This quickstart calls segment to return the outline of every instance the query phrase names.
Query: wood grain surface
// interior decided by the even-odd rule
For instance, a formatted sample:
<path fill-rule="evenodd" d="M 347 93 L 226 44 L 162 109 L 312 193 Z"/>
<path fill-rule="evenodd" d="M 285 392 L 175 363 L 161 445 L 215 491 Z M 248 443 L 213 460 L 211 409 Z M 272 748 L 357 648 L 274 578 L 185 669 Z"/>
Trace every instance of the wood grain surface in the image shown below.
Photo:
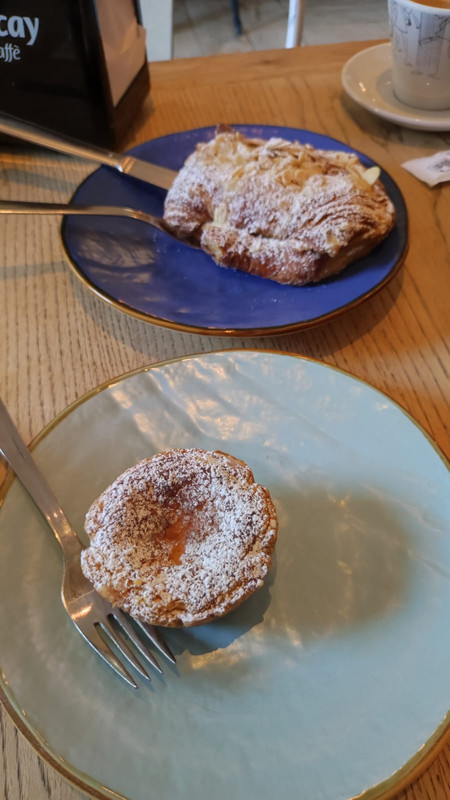
<path fill-rule="evenodd" d="M 335 137 L 368 155 L 388 171 L 404 193 L 410 221 L 410 246 L 403 267 L 385 288 L 367 302 L 324 325 L 300 333 L 261 339 L 234 339 L 185 334 L 153 326 L 123 314 L 89 292 L 70 271 L 62 254 L 58 218 L 32 217 L 0 218 L 0 367 L 1 395 L 26 441 L 30 440 L 57 414 L 78 397 L 103 382 L 129 370 L 172 357 L 232 347 L 252 347 L 276 349 L 305 355 L 345 369 L 387 393 L 413 416 L 449 458 L 450 454 L 449 417 L 449 340 L 450 192 L 447 184 L 430 189 L 400 167 L 407 160 L 450 148 L 450 134 L 425 133 L 391 125 L 364 111 L 344 95 L 339 77 L 346 59 L 370 44 L 359 42 L 275 51 L 255 52 L 151 64 L 152 96 L 130 130 L 128 146 L 168 133 L 218 123 L 278 124 L 308 129 Z M 41 149 L 3 147 L 0 156 L 0 198 L 17 200 L 68 201 L 79 183 L 93 169 L 91 164 Z M 0 717 L 1 742 L 0 797 L 8 800 L 75 800 L 85 796 L 43 762 L 2 710 Z M 446 745 L 421 777 L 397 796 L 397 800 L 445 800 L 450 797 L 450 745 Z"/>

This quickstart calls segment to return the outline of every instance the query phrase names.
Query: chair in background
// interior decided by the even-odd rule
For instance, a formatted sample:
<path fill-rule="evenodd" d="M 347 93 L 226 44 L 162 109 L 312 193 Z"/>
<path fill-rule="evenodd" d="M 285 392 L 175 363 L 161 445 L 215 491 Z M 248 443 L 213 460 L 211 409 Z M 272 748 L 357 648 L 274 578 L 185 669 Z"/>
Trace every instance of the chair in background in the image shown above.
<path fill-rule="evenodd" d="M 286 48 L 291 48 L 300 45 L 302 35 L 306 0 L 290 0 L 289 5 L 288 21 L 286 39 Z M 234 26 L 237 35 L 242 35 L 242 24 L 240 19 L 239 6 L 239 0 L 230 0 Z"/>
<path fill-rule="evenodd" d="M 140 0 L 143 24 L 147 31 L 147 52 L 149 60 L 153 61 L 164 60 L 169 60 L 173 58 L 173 0 Z M 306 0 L 289 0 L 289 8 L 285 47 L 290 48 L 300 45 L 302 35 Z M 241 36 L 242 28 L 239 11 L 239 0 L 230 0 L 234 26 L 237 34 Z"/>
<path fill-rule="evenodd" d="M 234 26 L 237 35 L 242 35 L 242 24 L 240 19 L 239 8 L 239 0 L 230 0 Z"/>
<path fill-rule="evenodd" d="M 291 48 L 300 45 L 303 31 L 304 19 L 306 0 L 290 0 L 289 7 L 287 30 L 285 48 Z"/>

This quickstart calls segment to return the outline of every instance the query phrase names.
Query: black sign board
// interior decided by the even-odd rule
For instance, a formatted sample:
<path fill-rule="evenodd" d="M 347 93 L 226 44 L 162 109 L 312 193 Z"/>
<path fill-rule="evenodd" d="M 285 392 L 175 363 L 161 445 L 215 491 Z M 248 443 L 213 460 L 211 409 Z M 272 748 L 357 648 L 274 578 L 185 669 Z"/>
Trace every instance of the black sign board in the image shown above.
<path fill-rule="evenodd" d="M 102 39 L 102 34 L 95 0 L 0 0 L 0 111 L 23 120 L 86 142 L 113 149 L 118 148 L 149 89 L 149 73 L 145 55 L 142 64 L 119 100 L 114 103 Z M 142 24 L 138 0 L 128 0 L 136 16 L 137 23 Z M 111 15 L 118 0 L 110 0 Z"/>

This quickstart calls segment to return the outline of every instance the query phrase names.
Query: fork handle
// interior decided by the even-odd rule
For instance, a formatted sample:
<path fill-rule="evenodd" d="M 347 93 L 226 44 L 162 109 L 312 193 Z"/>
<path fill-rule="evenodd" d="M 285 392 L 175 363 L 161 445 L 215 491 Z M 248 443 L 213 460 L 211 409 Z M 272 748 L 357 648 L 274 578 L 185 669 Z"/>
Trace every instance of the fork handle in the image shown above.
<path fill-rule="evenodd" d="M 99 216 L 120 216 L 138 218 L 140 212 L 124 207 L 87 205 L 89 206 L 72 206 L 62 203 L 27 202 L 17 201 L 6 201 L 0 200 L 0 213 L 8 215 L 20 214 L 37 215 L 43 215 L 56 214 L 60 215 Z"/>
<path fill-rule="evenodd" d="M 69 547 L 70 552 L 77 551 L 81 552 L 83 548 L 82 544 L 59 505 L 57 500 L 43 475 L 37 466 L 20 434 L 3 403 L 0 398 L 0 451 L 46 520 L 66 555 Z"/>
<path fill-rule="evenodd" d="M 40 215 L 47 215 L 51 214 L 79 216 L 113 216 L 131 218 L 143 221 L 154 226 L 167 233 L 166 229 L 163 226 L 160 219 L 146 212 L 126 207 L 101 205 L 70 205 L 62 203 L 31 202 L 25 201 L 8 201 L 0 200 L 0 214 L 11 215 L 17 214 Z"/>
<path fill-rule="evenodd" d="M 113 216 L 129 218 L 139 220 L 156 228 L 164 233 L 174 237 L 173 232 L 168 227 L 163 220 L 149 213 L 136 209 L 126 207 L 90 205 L 74 206 L 58 203 L 30 202 L 16 201 L 0 201 L 0 214 L 12 215 L 16 214 L 43 215 L 56 214 L 78 216 Z"/>

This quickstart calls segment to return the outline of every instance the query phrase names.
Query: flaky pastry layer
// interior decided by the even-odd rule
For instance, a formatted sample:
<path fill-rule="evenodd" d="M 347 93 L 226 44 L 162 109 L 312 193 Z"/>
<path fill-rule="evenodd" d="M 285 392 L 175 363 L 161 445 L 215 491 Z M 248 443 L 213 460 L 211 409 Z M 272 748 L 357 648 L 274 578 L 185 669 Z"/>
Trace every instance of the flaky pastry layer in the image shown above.
<path fill-rule="evenodd" d="M 394 226 L 395 209 L 378 177 L 378 168 L 365 169 L 356 155 L 337 151 L 317 150 L 308 145 L 273 138 L 269 140 L 249 139 L 225 126 L 220 126 L 214 140 L 198 144 L 181 169 L 166 197 L 164 218 L 178 236 L 195 238 L 219 265 L 241 270 L 286 284 L 299 285 L 319 281 L 340 271 L 351 262 L 366 255 L 385 238 Z"/>

